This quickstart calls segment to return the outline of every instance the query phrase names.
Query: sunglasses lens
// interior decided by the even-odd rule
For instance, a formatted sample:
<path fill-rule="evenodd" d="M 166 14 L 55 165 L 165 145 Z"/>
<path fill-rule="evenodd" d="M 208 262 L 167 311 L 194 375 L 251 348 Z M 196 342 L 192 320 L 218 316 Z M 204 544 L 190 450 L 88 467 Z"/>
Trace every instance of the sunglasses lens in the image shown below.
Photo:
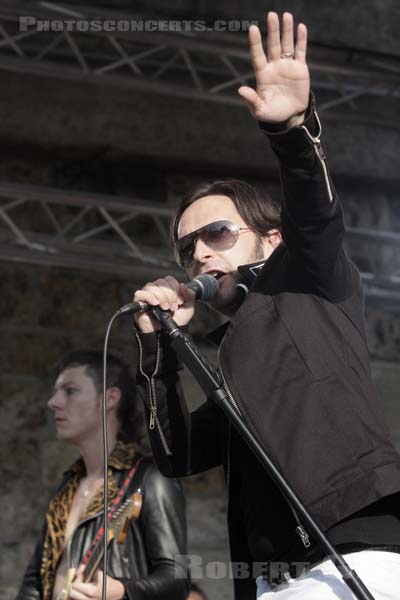
<path fill-rule="evenodd" d="M 234 224 L 229 221 L 216 221 L 205 226 L 181 238 L 177 243 L 178 261 L 182 267 L 187 268 L 192 265 L 196 241 L 199 239 L 212 249 L 217 250 L 226 250 L 232 248 L 235 244 L 238 238 L 239 232 L 239 228 Z"/>
<path fill-rule="evenodd" d="M 234 246 L 238 237 L 238 229 L 234 224 L 228 221 L 219 221 L 210 224 L 204 228 L 204 232 L 203 235 L 199 236 L 208 246 L 215 250 L 225 250 Z"/>
<path fill-rule="evenodd" d="M 178 245 L 177 249 L 178 251 L 179 263 L 182 267 L 186 268 L 190 267 L 193 261 L 194 250 L 195 246 L 195 236 L 191 234 L 188 235 L 178 241 Z"/>

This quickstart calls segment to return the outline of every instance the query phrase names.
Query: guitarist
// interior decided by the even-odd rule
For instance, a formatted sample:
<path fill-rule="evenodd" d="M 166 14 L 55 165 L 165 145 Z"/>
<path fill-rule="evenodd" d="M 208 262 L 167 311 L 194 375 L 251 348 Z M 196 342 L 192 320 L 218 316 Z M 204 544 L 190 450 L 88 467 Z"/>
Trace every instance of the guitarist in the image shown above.
<path fill-rule="evenodd" d="M 97 535 L 103 519 L 103 476 L 101 401 L 102 395 L 102 353 L 95 351 L 78 351 L 67 356 L 61 364 L 48 405 L 53 412 L 58 439 L 77 447 L 81 456 L 64 474 L 48 507 L 41 535 L 19 591 L 18 600 L 79 600 L 100 599 L 102 592 L 102 572 L 99 568 L 89 579 L 82 562 Z M 185 502 L 181 488 L 176 481 L 164 478 L 150 460 L 141 456 L 136 441 L 138 434 L 138 419 L 135 407 L 135 385 L 125 364 L 117 356 L 108 356 L 106 404 L 110 454 L 108 476 L 109 504 L 111 508 L 121 489 L 125 489 L 123 500 L 140 490 L 142 497 L 142 507 L 139 517 L 130 521 L 125 542 L 120 544 L 114 539 L 109 544 L 107 586 L 107 600 L 133 599 L 184 600 L 189 592 L 186 568 L 177 562 L 175 555 L 185 555 L 186 544 Z"/>

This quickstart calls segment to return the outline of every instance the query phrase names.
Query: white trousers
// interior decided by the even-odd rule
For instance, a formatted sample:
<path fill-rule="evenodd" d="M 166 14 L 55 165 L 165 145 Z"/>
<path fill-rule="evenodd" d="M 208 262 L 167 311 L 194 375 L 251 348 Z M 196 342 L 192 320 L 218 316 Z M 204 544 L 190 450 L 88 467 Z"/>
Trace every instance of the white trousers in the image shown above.
<path fill-rule="evenodd" d="M 356 598 L 345 583 L 336 568 L 330 560 L 326 560 L 307 571 L 303 576 L 296 579 L 291 579 L 273 588 L 261 577 L 257 577 L 257 600 L 352 600 Z M 361 551 L 347 554 L 344 557 L 349 566 L 356 571 L 358 575 L 370 592 L 375 600 L 400 600 L 400 554 L 383 551 Z"/>

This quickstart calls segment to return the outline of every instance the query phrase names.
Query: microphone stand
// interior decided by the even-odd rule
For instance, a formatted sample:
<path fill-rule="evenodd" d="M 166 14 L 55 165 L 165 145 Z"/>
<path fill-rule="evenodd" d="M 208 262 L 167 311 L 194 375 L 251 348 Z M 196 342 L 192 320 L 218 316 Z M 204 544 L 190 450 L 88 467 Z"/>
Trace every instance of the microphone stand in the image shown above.
<path fill-rule="evenodd" d="M 290 485 L 271 460 L 263 448 L 243 421 L 241 416 L 233 404 L 218 373 L 196 347 L 191 337 L 182 331 L 172 318 L 169 312 L 163 311 L 157 307 L 152 307 L 152 312 L 155 316 L 170 339 L 171 346 L 189 369 L 205 393 L 207 397 L 211 399 L 220 407 L 230 420 L 289 502 L 306 525 L 321 548 L 333 563 L 340 573 L 345 583 L 359 600 L 375 600 L 355 571 L 351 569 L 343 557 L 333 546 L 314 520 Z"/>

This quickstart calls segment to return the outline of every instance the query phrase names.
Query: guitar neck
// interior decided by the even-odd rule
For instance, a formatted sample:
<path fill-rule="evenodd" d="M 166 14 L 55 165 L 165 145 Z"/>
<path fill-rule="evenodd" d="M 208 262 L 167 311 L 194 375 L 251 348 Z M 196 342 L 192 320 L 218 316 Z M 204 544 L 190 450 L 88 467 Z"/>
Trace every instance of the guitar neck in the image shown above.
<path fill-rule="evenodd" d="M 82 576 L 84 582 L 88 582 L 92 581 L 94 575 L 98 567 L 103 556 L 104 552 L 103 544 L 99 543 L 95 548 L 89 558 L 85 566 Z M 76 569 L 70 568 L 67 575 L 63 588 L 57 597 L 57 600 L 69 600 L 70 589 L 72 584 L 75 579 L 76 573 Z"/>
<path fill-rule="evenodd" d="M 103 557 L 104 553 L 104 544 L 102 539 L 95 548 L 89 558 L 85 566 L 83 574 L 83 582 L 91 582 L 95 573 L 96 572 Z"/>
<path fill-rule="evenodd" d="M 108 528 L 107 545 L 115 538 L 119 544 L 124 543 L 128 534 L 128 529 L 131 519 L 137 519 L 140 515 L 142 504 L 142 496 L 140 492 L 136 492 L 121 505 L 115 512 L 110 520 Z M 80 563 L 85 565 L 82 575 L 83 582 L 90 582 L 98 568 L 104 554 L 104 539 L 100 539 L 92 550 L 85 555 L 89 555 L 87 560 Z M 70 568 L 63 588 L 56 600 L 68 600 L 69 596 L 69 592 L 76 575 L 76 569 Z"/>

